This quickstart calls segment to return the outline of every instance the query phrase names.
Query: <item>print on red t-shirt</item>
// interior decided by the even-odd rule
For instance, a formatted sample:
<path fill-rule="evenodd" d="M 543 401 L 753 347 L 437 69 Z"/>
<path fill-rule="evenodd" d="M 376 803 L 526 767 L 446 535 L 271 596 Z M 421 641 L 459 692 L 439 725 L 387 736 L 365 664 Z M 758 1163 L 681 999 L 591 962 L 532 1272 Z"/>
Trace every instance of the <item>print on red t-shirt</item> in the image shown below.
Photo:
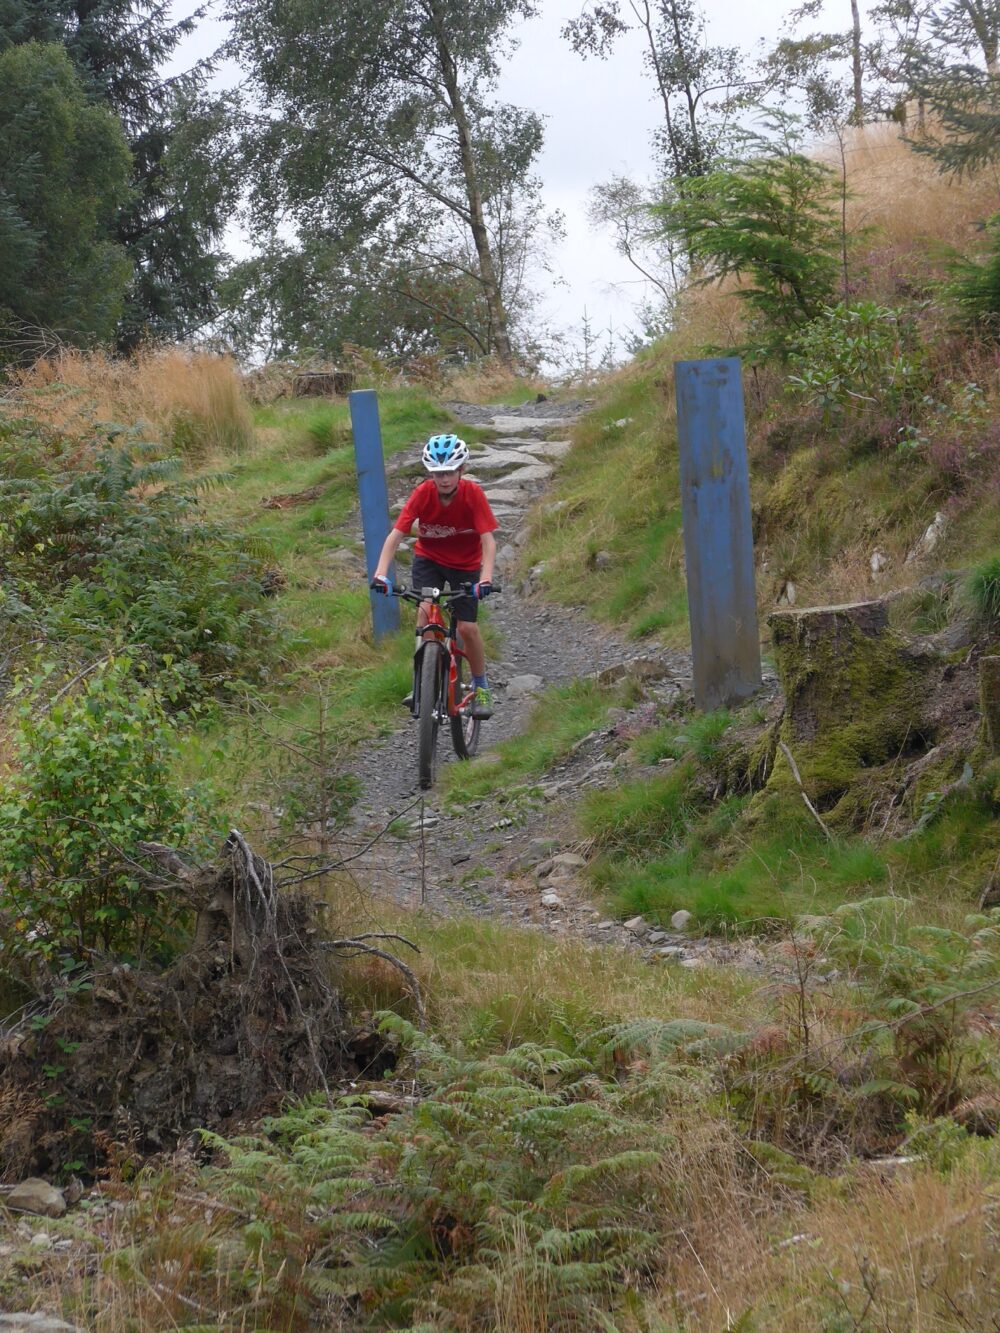
<path fill-rule="evenodd" d="M 482 488 L 475 482 L 462 477 L 454 497 L 447 506 L 442 504 L 433 480 L 429 478 L 417 486 L 407 501 L 394 526 L 403 533 L 409 533 L 415 520 L 419 520 L 420 530 L 413 551 L 449 569 L 474 570 L 481 566 L 482 556 L 481 534 L 495 530 L 499 527 Z"/>

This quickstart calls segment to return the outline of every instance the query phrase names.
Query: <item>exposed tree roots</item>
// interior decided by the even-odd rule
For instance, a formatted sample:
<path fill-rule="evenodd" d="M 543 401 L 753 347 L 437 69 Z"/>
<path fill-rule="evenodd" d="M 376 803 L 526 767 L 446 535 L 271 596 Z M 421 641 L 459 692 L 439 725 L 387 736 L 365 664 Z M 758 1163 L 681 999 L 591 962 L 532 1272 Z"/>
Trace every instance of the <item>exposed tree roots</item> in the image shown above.
<path fill-rule="evenodd" d="M 149 879 L 149 892 L 181 894 L 196 915 L 193 944 L 169 969 L 160 973 L 117 966 L 92 973 L 83 989 L 55 996 L 0 1034 L 0 1175 L 6 1178 L 51 1170 L 75 1159 L 94 1160 L 97 1145 L 118 1141 L 138 1156 L 170 1148 L 196 1128 L 226 1126 L 275 1108 L 284 1100 L 359 1074 L 377 1074 L 393 1061 L 370 1031 L 352 1031 L 332 977 L 330 950 L 386 953 L 363 940 L 322 941 L 313 902 L 300 890 L 279 889 L 272 866 L 251 850 L 240 833 L 232 831 L 216 866 L 191 868 L 172 849 L 149 843 L 142 849 L 158 869 Z"/>

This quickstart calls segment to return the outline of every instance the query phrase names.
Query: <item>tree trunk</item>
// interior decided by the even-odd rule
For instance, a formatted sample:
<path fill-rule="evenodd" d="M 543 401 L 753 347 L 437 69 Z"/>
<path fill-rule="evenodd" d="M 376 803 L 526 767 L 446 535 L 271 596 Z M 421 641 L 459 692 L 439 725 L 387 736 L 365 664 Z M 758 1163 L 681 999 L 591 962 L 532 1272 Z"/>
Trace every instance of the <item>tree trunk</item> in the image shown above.
<path fill-rule="evenodd" d="M 995 15 L 995 6 L 987 0 L 986 4 L 979 0 L 965 0 L 963 6 L 971 29 L 980 45 L 988 73 L 996 75 L 998 71 L 998 39 L 1000 32 Z"/>
<path fill-rule="evenodd" d="M 493 327 L 496 353 L 504 367 L 512 368 L 514 358 L 508 330 L 507 318 L 484 217 L 482 196 L 472 142 L 471 130 L 458 78 L 457 65 L 449 46 L 440 13 L 436 7 L 432 7 L 439 64 L 458 138 L 459 151 L 469 208 L 468 219 L 480 267 L 480 279 Z"/>
<path fill-rule="evenodd" d="M 985 656 L 980 659 L 979 668 L 981 708 L 984 721 L 987 743 L 993 756 L 1000 755 L 1000 656 Z"/>
<path fill-rule="evenodd" d="M 864 124 L 864 110 L 862 80 L 861 35 L 860 14 L 858 0 L 851 0 L 852 24 L 852 36 L 851 40 L 853 84 L 853 109 L 851 118 L 852 122 L 858 125 Z"/>

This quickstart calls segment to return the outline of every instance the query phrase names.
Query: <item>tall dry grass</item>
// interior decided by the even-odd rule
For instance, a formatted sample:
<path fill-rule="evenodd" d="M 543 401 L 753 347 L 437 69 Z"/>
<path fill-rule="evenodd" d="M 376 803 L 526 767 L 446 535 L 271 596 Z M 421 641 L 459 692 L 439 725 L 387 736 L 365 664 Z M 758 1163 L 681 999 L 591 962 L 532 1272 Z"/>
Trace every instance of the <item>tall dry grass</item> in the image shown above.
<path fill-rule="evenodd" d="M 521 401 L 548 390 L 549 383 L 541 376 L 519 374 L 493 358 L 485 358 L 466 366 L 452 369 L 447 373 L 443 387 L 446 396 L 461 401 L 484 404 L 517 401 Z"/>
<path fill-rule="evenodd" d="M 102 422 L 141 427 L 143 435 L 190 455 L 239 452 L 252 442 L 253 426 L 240 371 L 232 357 L 204 352 L 190 352 L 176 347 L 143 351 L 126 359 L 114 359 L 102 352 L 64 349 L 16 375 L 8 404 L 64 434 L 86 440 Z"/>
<path fill-rule="evenodd" d="M 985 170 L 970 178 L 957 179 L 940 171 L 932 158 L 916 151 L 906 142 L 904 129 L 891 122 L 848 129 L 843 140 L 843 156 L 839 143 L 826 143 L 814 155 L 839 174 L 845 168 L 848 192 L 846 218 L 849 235 L 862 238 L 868 229 L 875 244 L 888 243 L 902 250 L 929 242 L 961 249 L 975 237 L 978 224 L 1000 208 L 1000 181 L 994 169 Z"/>
<path fill-rule="evenodd" d="M 942 257 L 949 248 L 966 254 L 979 249 L 980 223 L 1000 209 L 1000 175 L 994 167 L 960 180 L 939 171 L 933 159 L 911 149 L 899 124 L 882 123 L 847 129 L 842 144 L 835 141 L 818 145 L 810 154 L 839 174 L 845 173 L 847 192 L 844 219 L 850 250 L 848 269 L 852 285 L 864 288 L 856 295 L 892 300 L 925 285 L 935 270 L 943 270 Z M 744 335 L 744 308 L 738 294 L 740 281 L 729 276 L 721 282 L 685 290 L 679 298 L 676 328 L 670 340 L 695 349 L 691 354 L 700 355 L 705 347 L 738 345 Z"/>

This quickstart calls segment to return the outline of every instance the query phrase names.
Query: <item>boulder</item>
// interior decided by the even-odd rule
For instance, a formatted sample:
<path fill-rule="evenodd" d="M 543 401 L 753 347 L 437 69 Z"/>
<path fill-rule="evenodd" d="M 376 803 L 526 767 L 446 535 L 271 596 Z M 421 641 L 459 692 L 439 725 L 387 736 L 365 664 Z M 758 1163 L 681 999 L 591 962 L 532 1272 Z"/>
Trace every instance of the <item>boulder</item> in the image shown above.
<path fill-rule="evenodd" d="M 6 1198 L 6 1204 L 10 1209 L 45 1217 L 58 1218 L 65 1214 L 67 1207 L 63 1192 L 39 1177 L 29 1177 L 21 1182 L 10 1191 Z"/>
<path fill-rule="evenodd" d="M 628 920 L 623 923 L 625 929 L 638 938 L 642 938 L 648 933 L 650 928 L 648 924 L 641 915 L 639 915 Z"/>
<path fill-rule="evenodd" d="M 692 917 L 692 913 L 685 909 L 680 909 L 672 914 L 671 919 L 671 925 L 674 930 L 685 930 Z"/>

